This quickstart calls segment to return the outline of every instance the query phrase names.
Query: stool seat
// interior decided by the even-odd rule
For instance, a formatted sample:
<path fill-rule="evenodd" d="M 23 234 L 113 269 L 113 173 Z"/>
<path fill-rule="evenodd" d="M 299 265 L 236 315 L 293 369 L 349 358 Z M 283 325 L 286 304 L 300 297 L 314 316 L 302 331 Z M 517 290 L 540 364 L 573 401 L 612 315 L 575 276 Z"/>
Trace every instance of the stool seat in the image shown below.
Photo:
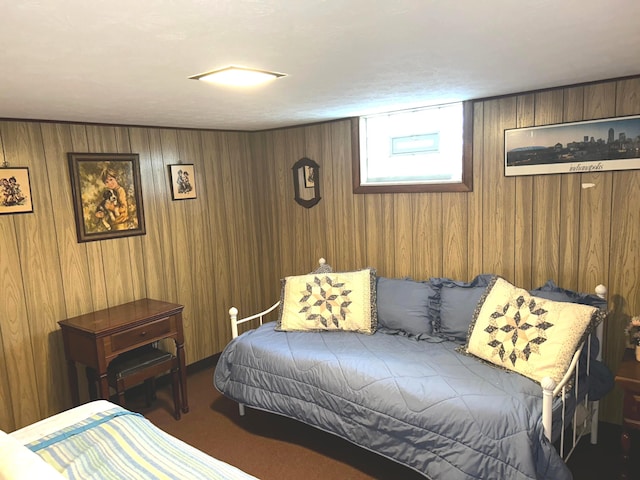
<path fill-rule="evenodd" d="M 155 377 L 170 370 L 174 404 L 174 417 L 179 420 L 181 416 L 181 402 L 178 381 L 179 364 L 177 358 L 172 354 L 149 345 L 147 345 L 122 354 L 112 360 L 107 369 L 107 377 L 109 385 L 116 390 L 119 405 L 125 406 L 124 391 L 143 382 L 145 383 L 147 404 L 151 405 L 151 401 L 155 396 L 155 389 L 154 385 Z M 88 368 L 87 375 L 90 385 L 94 385 L 98 378 L 95 370 Z"/>
<path fill-rule="evenodd" d="M 122 354 L 112 361 L 108 368 L 108 375 L 113 375 L 117 380 L 127 376 L 132 375 L 146 369 L 171 360 L 173 356 L 172 354 L 153 347 L 147 348 L 142 346 L 142 349 L 138 349 Z"/>

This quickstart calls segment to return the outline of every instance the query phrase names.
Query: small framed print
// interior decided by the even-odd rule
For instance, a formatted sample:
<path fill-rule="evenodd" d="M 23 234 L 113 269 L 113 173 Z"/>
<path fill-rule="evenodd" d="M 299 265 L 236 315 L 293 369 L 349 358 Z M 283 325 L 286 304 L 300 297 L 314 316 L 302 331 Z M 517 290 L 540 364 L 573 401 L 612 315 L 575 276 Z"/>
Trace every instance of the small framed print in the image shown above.
<path fill-rule="evenodd" d="M 172 192 L 172 199 L 176 200 L 193 199 L 197 198 L 195 173 L 193 164 L 174 164 L 169 166 L 170 179 Z"/>
<path fill-rule="evenodd" d="M 4 168 L 0 168 L 0 214 L 33 213 L 33 207 L 28 167 L 8 167 Z"/>
<path fill-rule="evenodd" d="M 81 153 L 68 153 L 69 165 L 77 231 L 78 242 L 85 242 L 145 234 L 145 227 L 139 165 L 139 158 L 137 154 Z"/>
<path fill-rule="evenodd" d="M 315 182 L 316 170 L 313 166 L 309 165 L 305 165 L 304 168 L 304 182 L 305 188 L 314 188 L 315 186 Z"/>

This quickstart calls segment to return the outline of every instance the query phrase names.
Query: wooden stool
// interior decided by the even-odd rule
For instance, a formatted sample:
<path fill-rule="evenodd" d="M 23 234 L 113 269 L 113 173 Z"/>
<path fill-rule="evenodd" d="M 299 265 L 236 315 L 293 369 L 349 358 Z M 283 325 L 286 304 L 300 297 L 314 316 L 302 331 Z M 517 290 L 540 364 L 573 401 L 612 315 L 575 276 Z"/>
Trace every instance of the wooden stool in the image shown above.
<path fill-rule="evenodd" d="M 171 372 L 172 389 L 174 404 L 175 417 L 178 421 L 181 416 L 181 406 L 179 386 L 179 366 L 177 358 L 172 354 L 150 346 L 145 346 L 120 355 L 110 363 L 107 372 L 109 385 L 116 390 L 119 404 L 124 407 L 125 403 L 124 393 L 127 389 L 144 382 L 147 405 L 155 398 L 155 377 L 167 371 Z M 97 377 L 94 369 L 87 369 L 87 376 L 89 380 L 89 386 L 93 385 L 92 391 L 95 391 L 95 384 Z"/>

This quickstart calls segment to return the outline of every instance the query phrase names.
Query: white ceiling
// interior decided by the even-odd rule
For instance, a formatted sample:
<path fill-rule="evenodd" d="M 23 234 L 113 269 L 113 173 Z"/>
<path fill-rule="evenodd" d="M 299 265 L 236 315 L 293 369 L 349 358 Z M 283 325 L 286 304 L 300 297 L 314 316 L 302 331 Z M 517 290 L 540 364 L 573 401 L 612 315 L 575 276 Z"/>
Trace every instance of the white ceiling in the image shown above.
<path fill-rule="evenodd" d="M 296 125 L 377 112 L 505 94 L 640 74 L 640 0 L 153 0 L 0 0 L 0 118 L 14 118 L 214 129 L 255 130 Z M 193 75 L 232 64 L 282 72 L 289 75 L 259 88 L 236 90 L 187 79 Z"/>

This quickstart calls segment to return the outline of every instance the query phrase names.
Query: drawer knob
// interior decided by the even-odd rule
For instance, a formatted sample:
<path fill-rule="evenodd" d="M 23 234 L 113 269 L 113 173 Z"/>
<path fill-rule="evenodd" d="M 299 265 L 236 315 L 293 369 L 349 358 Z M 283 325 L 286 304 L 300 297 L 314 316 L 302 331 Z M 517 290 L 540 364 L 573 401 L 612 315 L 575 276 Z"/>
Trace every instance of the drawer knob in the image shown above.
<path fill-rule="evenodd" d="M 140 334 L 141 338 L 142 337 L 146 336 L 147 332 L 146 331 L 142 331 Z"/>

